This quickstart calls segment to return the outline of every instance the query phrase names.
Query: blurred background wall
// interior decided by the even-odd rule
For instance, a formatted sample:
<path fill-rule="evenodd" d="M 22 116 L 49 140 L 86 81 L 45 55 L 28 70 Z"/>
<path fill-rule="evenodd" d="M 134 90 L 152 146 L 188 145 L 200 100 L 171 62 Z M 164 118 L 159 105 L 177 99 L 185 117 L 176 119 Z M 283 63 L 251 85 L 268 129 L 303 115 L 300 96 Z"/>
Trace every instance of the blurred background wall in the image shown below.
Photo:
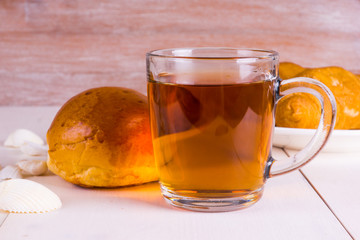
<path fill-rule="evenodd" d="M 0 105 L 61 105 L 72 96 L 88 88 L 107 85 L 128 87 L 146 94 L 145 54 L 150 50 L 162 48 L 181 47 L 219 46 L 273 49 L 279 52 L 281 61 L 291 61 L 307 67 L 316 67 L 334 65 L 339 66 L 356 73 L 360 73 L 360 0 L 299 0 L 295 1 L 281 0 L 277 1 L 257 0 L 246 1 L 236 0 L 215 1 L 211 0 L 181 0 L 177 1 L 163 0 L 0 0 Z"/>

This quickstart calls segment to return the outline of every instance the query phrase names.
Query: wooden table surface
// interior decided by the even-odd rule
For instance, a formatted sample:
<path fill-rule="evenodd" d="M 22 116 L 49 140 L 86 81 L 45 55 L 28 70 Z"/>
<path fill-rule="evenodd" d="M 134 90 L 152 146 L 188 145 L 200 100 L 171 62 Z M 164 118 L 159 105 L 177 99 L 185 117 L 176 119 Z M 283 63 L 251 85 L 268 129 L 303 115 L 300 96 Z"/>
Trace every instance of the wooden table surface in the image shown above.
<path fill-rule="evenodd" d="M 174 239 L 360 239 L 360 197 L 358 173 L 360 169 L 360 153 L 322 153 L 302 170 L 268 180 L 263 197 L 257 204 L 243 210 L 221 213 L 203 213 L 181 210 L 168 205 L 163 200 L 157 183 L 151 183 L 133 187 L 113 189 L 86 189 L 75 186 L 56 176 L 43 176 L 29 178 L 46 186 L 57 194 L 61 198 L 63 205 L 61 209 L 46 214 L 11 214 L 0 212 L 0 240 L 34 239 Z M 10 132 L 17 128 L 27 128 L 37 133 L 44 138 L 47 129 L 59 107 L 0 107 L 0 141 L 4 140 Z M 0 147 L 0 164 L 4 165 L 19 160 L 22 156 L 16 150 Z M 281 149 L 274 149 L 275 154 L 280 157 L 285 157 L 293 152 Z"/>
<path fill-rule="evenodd" d="M 170 1 L 166 0 L 78 0 L 74 1 L 58 0 L 49 1 L 31 0 L 1 0 L 0 8 L 0 105 L 60 105 L 75 94 L 93 87 L 114 85 L 131 88 L 146 94 L 145 53 L 151 50 L 163 48 L 186 47 L 237 47 L 271 49 L 280 52 L 280 61 L 291 61 L 306 67 L 339 66 L 356 73 L 360 73 L 360 0 L 302 0 L 298 1 L 278 0 L 254 0 L 250 1 L 228 0 L 219 1 L 205 0 Z"/>

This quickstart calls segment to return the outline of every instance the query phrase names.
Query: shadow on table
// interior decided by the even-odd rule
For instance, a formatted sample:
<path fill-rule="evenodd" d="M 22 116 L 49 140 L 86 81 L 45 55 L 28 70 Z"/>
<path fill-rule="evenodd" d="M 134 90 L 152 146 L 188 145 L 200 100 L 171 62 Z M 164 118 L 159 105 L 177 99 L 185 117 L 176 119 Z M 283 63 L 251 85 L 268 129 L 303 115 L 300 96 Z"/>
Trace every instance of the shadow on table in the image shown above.
<path fill-rule="evenodd" d="M 111 204 L 120 208 L 135 207 L 142 207 L 145 205 L 165 209 L 180 210 L 180 209 L 173 207 L 166 203 L 162 196 L 158 182 L 153 182 L 144 184 L 125 187 L 111 188 L 84 188 L 67 182 L 58 176 L 51 176 L 32 177 L 28 180 L 33 180 L 44 185 L 57 194 L 63 202 L 63 207 L 76 205 L 80 207 L 90 204 L 96 204 L 98 207 L 104 204 Z"/>

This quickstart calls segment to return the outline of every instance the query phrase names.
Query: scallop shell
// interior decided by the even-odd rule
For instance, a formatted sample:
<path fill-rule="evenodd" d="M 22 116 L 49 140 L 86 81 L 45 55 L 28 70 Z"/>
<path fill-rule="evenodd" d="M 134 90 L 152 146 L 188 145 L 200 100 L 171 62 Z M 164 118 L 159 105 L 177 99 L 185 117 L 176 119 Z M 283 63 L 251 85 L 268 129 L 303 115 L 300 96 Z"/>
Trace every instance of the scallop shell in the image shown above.
<path fill-rule="evenodd" d="M 31 142 L 27 142 L 20 146 L 21 153 L 22 152 L 28 155 L 33 156 L 45 156 L 47 155 L 48 147 L 46 146 Z"/>
<path fill-rule="evenodd" d="M 57 195 L 50 190 L 44 186 L 36 182 L 28 180 L 22 179 L 13 179 L 11 180 L 7 180 L 0 183 L 0 210 L 7 211 L 13 213 L 42 213 L 51 211 L 60 208 L 62 205 L 61 201 Z"/>
<path fill-rule="evenodd" d="M 21 174 L 20 170 L 17 166 L 9 165 L 0 170 L 0 181 L 5 180 L 12 179 L 23 178 L 22 174 Z"/>
<path fill-rule="evenodd" d="M 40 160 L 21 160 L 16 164 L 23 174 L 27 175 L 36 176 L 44 174 L 48 169 L 46 161 Z"/>
<path fill-rule="evenodd" d="M 19 147 L 25 143 L 30 142 L 42 145 L 44 144 L 44 141 L 36 134 L 29 130 L 25 129 L 17 129 L 12 133 L 10 134 L 4 143 L 4 146 L 9 147 Z"/>

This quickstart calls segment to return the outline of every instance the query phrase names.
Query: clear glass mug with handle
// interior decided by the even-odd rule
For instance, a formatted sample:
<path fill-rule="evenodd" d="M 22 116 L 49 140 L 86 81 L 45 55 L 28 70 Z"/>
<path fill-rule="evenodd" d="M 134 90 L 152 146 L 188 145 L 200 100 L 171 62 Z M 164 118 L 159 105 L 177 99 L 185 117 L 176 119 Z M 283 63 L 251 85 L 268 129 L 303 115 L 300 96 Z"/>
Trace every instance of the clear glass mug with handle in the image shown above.
<path fill-rule="evenodd" d="M 278 75 L 278 52 L 268 50 L 226 48 L 180 48 L 157 50 L 147 53 L 148 99 L 149 97 L 151 127 L 155 159 L 159 175 L 160 186 L 165 200 L 174 206 L 197 211 L 227 211 L 239 209 L 249 206 L 259 200 L 263 192 L 265 182 L 269 178 L 298 169 L 310 161 L 323 147 L 332 132 L 335 123 L 336 107 L 335 99 L 329 89 L 319 81 L 309 78 L 297 78 L 281 81 Z M 315 135 L 305 148 L 286 161 L 275 161 L 271 154 L 273 129 L 275 124 L 274 117 L 276 105 L 281 98 L 294 92 L 304 92 L 312 94 L 318 99 L 321 105 L 321 118 Z"/>

